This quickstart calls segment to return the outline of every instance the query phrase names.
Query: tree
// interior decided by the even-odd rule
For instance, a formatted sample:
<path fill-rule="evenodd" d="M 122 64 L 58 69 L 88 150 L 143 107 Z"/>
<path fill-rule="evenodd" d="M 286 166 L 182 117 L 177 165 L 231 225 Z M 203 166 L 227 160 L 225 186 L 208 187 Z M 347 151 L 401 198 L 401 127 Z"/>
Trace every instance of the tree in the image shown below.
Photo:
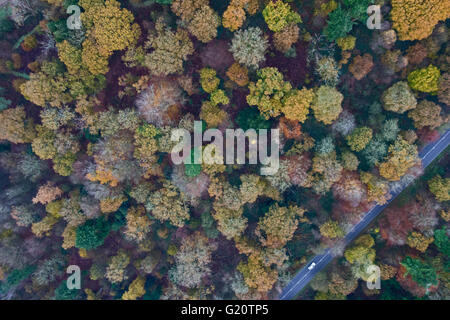
<path fill-rule="evenodd" d="M 294 120 L 290 120 L 285 117 L 281 117 L 279 121 L 279 128 L 286 139 L 299 139 L 302 134 L 301 128 L 301 124 L 298 121 Z"/>
<path fill-rule="evenodd" d="M 332 56 L 316 57 L 316 66 L 315 70 L 324 84 L 334 88 L 338 84 L 339 80 L 339 68 L 335 60 Z"/>
<path fill-rule="evenodd" d="M 439 82 L 439 86 L 438 97 L 439 101 L 446 104 L 446 105 L 450 105 L 450 73 L 446 72 L 447 73 L 443 73 Z"/>
<path fill-rule="evenodd" d="M 30 75 L 30 80 L 24 83 L 20 86 L 20 90 L 26 99 L 35 104 L 43 107 L 48 103 L 54 107 L 59 107 L 62 103 L 70 101 L 70 99 L 65 92 L 67 88 L 63 78 L 60 74 L 59 65 L 56 63 L 44 62 L 41 67 L 41 71 Z"/>
<path fill-rule="evenodd" d="M 217 128 L 227 117 L 227 113 L 216 105 L 210 102 L 207 101 L 202 104 L 200 115 L 200 119 L 204 120 L 209 128 Z"/>
<path fill-rule="evenodd" d="M 243 203 L 254 203 L 258 197 L 265 194 L 268 188 L 267 182 L 257 175 L 249 174 L 244 175 L 240 175 L 240 179 L 242 183 L 239 188 L 240 193 L 240 197 Z"/>
<path fill-rule="evenodd" d="M 195 12 L 203 7 L 208 6 L 209 2 L 209 0 L 174 0 L 171 7 L 172 11 L 184 21 L 189 21 L 194 18 Z"/>
<path fill-rule="evenodd" d="M 384 140 L 390 142 L 392 142 L 396 140 L 399 132 L 400 130 L 398 124 L 398 119 L 388 119 L 383 122 L 381 135 Z"/>
<path fill-rule="evenodd" d="M 416 108 L 417 104 L 417 100 L 406 82 L 400 81 L 395 84 L 385 91 L 382 96 L 382 100 L 384 104 L 384 108 L 389 111 L 395 112 L 401 114 L 409 110 Z"/>
<path fill-rule="evenodd" d="M 130 264 L 130 259 L 127 253 L 123 250 L 119 250 L 117 254 L 111 258 L 109 263 L 107 267 L 105 277 L 112 283 L 118 283 L 122 282 L 128 278 L 125 271 L 126 267 Z"/>
<path fill-rule="evenodd" d="M 328 291 L 335 300 L 337 296 L 339 299 L 343 299 L 348 295 L 355 291 L 358 285 L 357 279 L 351 274 L 350 270 L 346 270 L 347 274 L 344 273 L 342 274 L 335 272 L 331 274 L 328 287 Z"/>
<path fill-rule="evenodd" d="M 390 208 L 386 209 L 384 216 L 381 218 L 379 223 L 380 227 L 380 233 L 381 237 L 387 241 L 387 245 L 390 246 L 395 245 L 400 246 L 406 244 L 406 241 L 409 234 L 413 229 L 413 225 L 410 219 L 411 211 L 415 209 L 413 205 L 409 205 L 402 208 Z"/>
<path fill-rule="evenodd" d="M 57 300 L 75 300 L 79 299 L 82 295 L 81 290 L 77 290 L 69 289 L 67 285 L 67 282 L 65 280 L 61 282 L 61 284 L 55 289 L 54 294 L 54 299 Z"/>
<path fill-rule="evenodd" d="M 82 47 L 82 64 L 88 69 L 90 73 L 95 74 L 104 74 L 108 73 L 109 69 L 109 57 L 108 53 L 102 55 L 96 48 L 96 44 L 93 40 L 88 38 L 83 42 Z"/>
<path fill-rule="evenodd" d="M 244 10 L 242 6 L 239 5 L 238 1 L 232 1 L 223 14 L 223 18 L 222 20 L 223 26 L 233 32 L 239 29 L 243 24 L 246 18 L 246 15 Z"/>
<path fill-rule="evenodd" d="M 38 44 L 38 42 L 36 38 L 33 34 L 28 34 L 23 40 L 21 44 L 21 48 L 26 52 L 29 52 L 36 48 Z"/>
<path fill-rule="evenodd" d="M 281 248 L 290 240 L 291 240 L 300 220 L 302 219 L 305 210 L 296 206 L 281 207 L 276 203 L 269 208 L 268 214 L 267 212 L 264 217 L 259 220 L 257 228 L 255 232 L 258 236 L 262 244 L 265 246 L 273 248 Z"/>
<path fill-rule="evenodd" d="M 441 75 L 440 70 L 435 66 L 430 64 L 427 68 L 419 69 L 412 72 L 408 75 L 408 83 L 411 88 L 418 91 L 429 93 L 437 93 L 439 89 L 439 79 Z"/>
<path fill-rule="evenodd" d="M 146 209 L 152 213 L 160 222 L 168 221 L 175 226 L 180 227 L 184 226 L 186 220 L 190 219 L 189 210 L 183 199 L 184 195 L 174 186 L 170 182 L 165 182 L 163 188 L 162 188 L 151 194 L 146 205 Z"/>
<path fill-rule="evenodd" d="M 358 152 L 363 150 L 371 140 L 372 138 L 372 129 L 367 127 L 360 127 L 356 129 L 355 129 L 352 133 L 346 137 L 348 145 L 349 145 L 352 151 L 354 151 Z"/>
<path fill-rule="evenodd" d="M 439 21 L 444 20 L 450 17 L 450 4 L 448 1 L 432 0 L 392 0 L 392 7 L 391 16 L 393 23 L 393 27 L 397 30 L 400 40 L 404 41 L 409 40 L 421 40 L 426 38 L 431 35 L 434 27 Z"/>
<path fill-rule="evenodd" d="M 318 155 L 323 156 L 329 154 L 330 154 L 335 151 L 335 144 L 333 138 L 330 136 L 326 136 L 326 137 L 322 139 L 316 143 L 315 149 Z"/>
<path fill-rule="evenodd" d="M 354 115 L 347 110 L 344 110 L 340 115 L 338 119 L 333 123 L 332 128 L 333 131 L 338 133 L 344 136 L 346 136 L 352 132 L 355 128 L 356 124 L 355 123 L 355 119 Z"/>
<path fill-rule="evenodd" d="M 420 43 L 420 42 L 408 48 L 407 53 L 408 63 L 412 65 L 418 65 L 427 57 L 428 53 L 427 49 Z"/>
<path fill-rule="evenodd" d="M 230 101 L 226 94 L 224 90 L 219 89 L 211 93 L 210 102 L 215 106 L 219 105 L 220 104 L 225 105 L 229 104 Z"/>
<path fill-rule="evenodd" d="M 249 68 L 257 69 L 260 63 L 265 62 L 265 53 L 268 47 L 268 42 L 262 31 L 257 27 L 251 27 L 245 30 L 239 30 L 233 34 L 234 36 L 231 42 L 230 50 L 233 55 L 234 59 L 239 63 Z"/>
<path fill-rule="evenodd" d="M 116 212 L 126 200 L 126 197 L 122 195 L 117 195 L 119 196 L 107 197 L 100 200 L 100 209 L 102 213 L 109 213 Z"/>
<path fill-rule="evenodd" d="M 41 238 L 44 236 L 49 236 L 53 227 L 58 221 L 58 219 L 52 216 L 48 215 L 41 220 L 41 221 L 33 223 L 31 227 L 31 230 L 36 237 Z"/>
<path fill-rule="evenodd" d="M 346 10 L 340 5 L 336 10 L 332 11 L 329 15 L 329 19 L 325 28 L 324 32 L 330 42 L 346 36 L 352 30 L 354 23 L 350 12 Z"/>
<path fill-rule="evenodd" d="M 406 256 L 402 261 L 401 264 L 406 268 L 406 272 L 405 276 L 410 275 L 415 282 L 423 288 L 427 288 L 438 283 L 436 271 L 433 268 L 433 267 L 425 263 L 418 259 L 411 258 L 410 256 Z"/>
<path fill-rule="evenodd" d="M 349 263 L 362 265 L 366 267 L 374 262 L 376 253 L 374 247 L 375 243 L 373 239 L 370 235 L 366 234 L 358 238 L 351 247 L 345 250 L 344 255 L 345 258 Z"/>
<path fill-rule="evenodd" d="M 417 129 L 421 129 L 425 127 L 429 127 L 431 129 L 438 127 L 443 123 L 443 119 L 440 115 L 441 111 L 441 107 L 430 101 L 426 100 L 422 100 L 417 106 L 416 108 L 408 113 L 408 117 L 414 120 L 414 125 Z"/>
<path fill-rule="evenodd" d="M 412 248 L 414 248 L 421 252 L 425 252 L 430 244 L 434 241 L 433 237 L 430 238 L 425 236 L 419 232 L 418 232 L 413 231 L 407 238 L 407 244 Z"/>
<path fill-rule="evenodd" d="M 11 217 L 15 220 L 17 225 L 23 227 L 28 227 L 32 224 L 38 221 L 39 217 L 38 212 L 35 211 L 33 207 L 25 205 L 21 205 L 17 206 L 13 206 L 11 209 L 10 213 Z"/>
<path fill-rule="evenodd" d="M 174 120 L 171 116 L 170 111 L 176 111 L 184 100 L 184 96 L 183 92 L 176 82 L 165 80 L 159 80 L 150 84 L 148 88 L 141 92 L 138 96 L 135 102 L 139 114 L 150 124 L 152 124 L 161 129 L 161 127 L 174 124 Z"/>
<path fill-rule="evenodd" d="M 43 185 L 39 188 L 38 192 L 34 198 L 32 200 L 33 203 L 40 203 L 45 205 L 60 197 L 63 193 L 61 189 L 57 187 L 53 186 L 52 182 L 47 182 L 47 184 Z"/>
<path fill-rule="evenodd" d="M 206 43 L 214 39 L 217 35 L 217 29 L 220 25 L 221 21 L 218 15 L 210 6 L 204 6 L 197 10 L 192 20 L 189 22 L 188 27 L 189 32 L 202 42 Z"/>
<path fill-rule="evenodd" d="M 343 168 L 337 159 L 335 151 L 325 154 L 316 154 L 313 159 L 312 170 L 312 188 L 315 193 L 323 195 L 330 190 L 331 186 L 336 182 L 340 180 L 342 173 Z"/>
<path fill-rule="evenodd" d="M 226 74 L 230 80 L 231 80 L 241 87 L 243 87 L 247 85 L 249 81 L 248 73 L 248 69 L 245 67 L 235 62 L 230 67 L 227 71 Z"/>
<path fill-rule="evenodd" d="M 135 44 L 140 35 L 140 29 L 137 23 L 133 24 L 134 18 L 133 14 L 126 9 L 121 9 L 119 1 L 113 0 L 106 0 L 104 4 L 92 2 L 91 0 L 80 0 L 79 5 L 83 7 L 84 11 L 81 16 L 83 24 L 88 29 L 90 37 L 92 36 L 101 55 L 106 56 L 111 55 L 113 51 L 122 50 L 133 44 Z"/>
<path fill-rule="evenodd" d="M 58 108 L 49 107 L 45 107 L 40 113 L 42 125 L 51 130 L 58 130 L 63 126 L 68 124 L 75 116 L 75 115 L 70 109 L 66 107 Z"/>
<path fill-rule="evenodd" d="M 37 137 L 32 142 L 32 148 L 34 153 L 44 160 L 49 159 L 53 159 L 53 168 L 59 175 L 67 176 L 71 174 L 72 170 L 72 165 L 76 159 L 76 154 L 79 150 L 80 146 L 75 136 L 73 136 L 70 132 L 62 131 L 55 132 L 50 130 L 45 127 L 38 125 L 40 126 L 36 126 L 37 132 Z"/>
<path fill-rule="evenodd" d="M 77 74 L 71 74 L 64 71 L 64 66 L 56 60 L 51 62 L 44 61 L 41 66 L 40 71 L 31 74 L 29 80 L 20 85 L 20 91 L 26 99 L 39 106 L 43 107 L 48 104 L 53 107 L 60 107 L 71 102 L 76 98 L 85 95 L 97 93 L 105 86 L 105 77 L 97 72 L 93 74 L 84 68 L 81 68 Z M 88 60 L 96 69 L 102 66 L 89 56 Z"/>
<path fill-rule="evenodd" d="M 269 129 L 272 123 L 267 119 L 255 108 L 245 108 L 239 112 L 236 118 L 236 121 L 240 128 L 247 130 L 251 128 L 256 129 Z"/>
<path fill-rule="evenodd" d="M 342 166 L 343 164 L 344 169 L 351 171 L 353 171 L 357 170 L 359 163 L 358 157 L 353 153 L 348 151 L 346 152 L 344 152 L 341 156 Z"/>
<path fill-rule="evenodd" d="M 372 69 L 374 65 L 372 56 L 370 54 L 366 53 L 362 56 L 358 55 L 353 60 L 349 67 L 349 70 L 357 80 L 360 80 L 364 78 Z"/>
<path fill-rule="evenodd" d="M 87 39 L 83 42 L 82 55 L 82 63 L 93 74 L 105 74 L 108 70 L 108 60 L 115 50 L 122 50 L 136 43 L 141 31 L 138 24 L 133 23 L 134 17 L 132 13 L 126 9 L 121 9 L 119 1 L 113 0 L 107 0 L 103 2 L 87 0 L 80 0 L 79 5 L 85 10 L 81 15 L 82 24 L 87 30 Z"/>
<path fill-rule="evenodd" d="M 356 37 L 350 35 L 340 38 L 338 38 L 336 42 L 339 47 L 344 51 L 353 50 L 355 47 L 356 41 Z"/>
<path fill-rule="evenodd" d="M 431 179 L 428 183 L 429 188 L 430 192 L 434 195 L 437 200 L 441 202 L 448 201 L 450 200 L 450 178 L 443 178 L 439 175 L 437 175 Z"/>
<path fill-rule="evenodd" d="M 65 40 L 56 44 L 58 51 L 58 56 L 61 61 L 65 64 L 67 69 L 70 74 L 76 74 L 80 70 L 82 63 L 82 51 L 69 43 L 67 40 Z"/>
<path fill-rule="evenodd" d="M 385 180 L 378 178 L 374 175 L 370 173 L 366 172 L 361 172 L 360 176 L 362 181 L 367 187 L 367 202 L 376 201 L 380 205 L 386 204 L 390 197 L 389 190 L 389 184 Z"/>
<path fill-rule="evenodd" d="M 345 235 L 344 231 L 339 225 L 336 221 L 335 221 L 330 220 L 320 226 L 320 234 L 324 237 L 332 239 L 339 238 L 343 237 Z"/>
<path fill-rule="evenodd" d="M 54 281 L 64 273 L 64 269 L 65 263 L 63 256 L 57 256 L 45 260 L 39 263 L 36 269 L 32 275 L 33 282 L 40 286 L 44 286 L 48 285 Z"/>
<path fill-rule="evenodd" d="M 61 235 L 63 238 L 63 242 L 61 246 L 63 249 L 67 250 L 73 247 L 75 247 L 76 243 L 76 228 L 71 226 L 66 226 L 66 227 Z"/>
<path fill-rule="evenodd" d="M 35 131 L 34 133 L 33 122 L 31 119 L 27 119 L 24 107 L 18 107 L 14 108 L 11 108 L 0 111 L 0 121 L 2 124 L 2 129 L 0 132 L 0 140 L 4 139 L 16 144 L 21 143 L 27 143 L 31 142 L 34 137 Z"/>
<path fill-rule="evenodd" d="M 340 180 L 333 185 L 332 189 L 334 197 L 338 199 L 342 200 L 348 203 L 353 207 L 357 207 L 364 199 L 366 195 L 365 189 L 357 173 L 353 172 L 344 171 Z"/>
<path fill-rule="evenodd" d="M 292 45 L 296 43 L 299 39 L 300 34 L 300 30 L 296 23 L 289 23 L 285 28 L 280 31 L 275 33 L 273 36 L 273 42 L 277 50 L 285 54 L 292 48 Z"/>
<path fill-rule="evenodd" d="M 264 9 L 262 13 L 265 20 L 267 24 L 269 29 L 274 32 L 279 32 L 283 30 L 288 24 L 293 23 L 301 23 L 302 21 L 300 15 L 292 10 L 289 4 L 285 3 L 281 0 L 277 0 L 276 2 L 270 1 Z"/>
<path fill-rule="evenodd" d="M 135 300 L 141 297 L 145 294 L 145 278 L 140 276 L 139 276 L 129 285 L 128 290 L 128 291 L 123 294 L 122 299 L 123 300 Z"/>
<path fill-rule="evenodd" d="M 273 285 L 277 281 L 278 277 L 277 271 L 272 269 L 269 267 L 264 265 L 261 255 L 257 253 L 252 253 L 248 258 L 247 263 L 241 261 L 236 269 L 241 272 L 248 287 L 256 289 L 258 292 L 265 293 L 272 289 Z"/>
<path fill-rule="evenodd" d="M 445 220 L 443 221 L 449 222 L 450 220 L 450 210 L 444 211 L 446 210 L 441 210 L 440 214 L 442 218 L 443 219 Z"/>
<path fill-rule="evenodd" d="M 252 106 L 257 106 L 263 116 L 267 119 L 278 116 L 280 114 L 283 107 L 283 100 L 291 90 L 292 86 L 289 82 L 285 81 L 283 75 L 279 72 L 277 68 L 267 67 L 257 71 L 258 79 L 257 83 L 251 82 L 249 86 L 250 93 L 247 97 L 247 103 Z"/>
<path fill-rule="evenodd" d="M 211 68 L 202 68 L 199 73 L 200 73 L 200 83 L 204 91 L 210 94 L 219 88 L 220 80 L 216 75 L 217 74 L 215 70 Z"/>
<path fill-rule="evenodd" d="M 94 182 L 98 182 L 103 185 L 110 185 L 111 187 L 115 187 L 119 184 L 119 180 L 110 169 L 107 168 L 102 164 L 98 165 L 95 170 L 95 174 L 90 172 L 85 176 L 87 180 Z"/>
<path fill-rule="evenodd" d="M 3 6 L 0 10 L 0 35 L 2 38 L 6 34 L 10 32 L 14 29 L 14 25 L 13 21 L 9 19 L 11 8 L 7 6 Z"/>
<path fill-rule="evenodd" d="M 368 144 L 362 152 L 362 154 L 369 165 L 370 166 L 374 166 L 379 164 L 385 157 L 387 155 L 388 149 L 386 142 L 377 135 L 368 143 Z"/>
<path fill-rule="evenodd" d="M 434 243 L 438 249 L 438 250 L 442 252 L 442 254 L 446 256 L 447 258 L 450 257 L 450 240 L 446 229 L 444 225 L 441 229 L 436 229 L 434 232 L 434 239 L 435 239 Z"/>
<path fill-rule="evenodd" d="M 156 158 L 155 154 L 158 150 L 158 146 L 156 138 L 155 138 L 158 133 L 157 127 L 149 124 L 143 124 L 142 126 L 138 127 L 135 131 L 134 137 L 135 141 L 134 157 L 139 160 L 140 165 L 145 168 L 151 168 L 154 164 L 156 162 Z"/>
<path fill-rule="evenodd" d="M 247 226 L 248 219 L 243 216 L 243 208 L 239 208 L 238 210 L 233 210 L 228 208 L 224 206 L 218 205 L 215 202 L 213 216 L 217 223 L 217 228 L 228 240 L 238 237 L 242 235 Z"/>
<path fill-rule="evenodd" d="M 209 265 L 211 262 L 213 252 L 217 249 L 217 245 L 213 243 L 201 234 L 198 232 L 184 239 L 183 240 L 180 247 L 175 256 L 175 266 L 169 270 L 169 277 L 172 282 L 177 285 L 188 288 L 195 288 L 200 286 L 204 277 L 210 274 L 211 270 Z"/>
<path fill-rule="evenodd" d="M 315 97 L 313 89 L 304 88 L 300 90 L 293 90 L 284 98 L 282 111 L 287 119 L 303 123 L 307 118 L 308 112 L 309 114 L 309 109 Z"/>
<path fill-rule="evenodd" d="M 108 224 L 103 217 L 98 219 L 88 220 L 84 224 L 77 227 L 76 232 L 76 242 L 75 246 L 80 249 L 91 250 L 103 245 L 104 241 L 109 234 L 110 228 Z"/>
<path fill-rule="evenodd" d="M 342 106 L 341 106 L 343 99 L 343 95 L 333 87 L 325 86 L 320 86 L 316 93 L 316 97 L 312 105 L 312 108 L 314 112 L 316 119 L 326 124 L 330 124 L 339 117 L 342 110 Z"/>
<path fill-rule="evenodd" d="M 387 161 L 383 162 L 379 167 L 380 175 L 385 178 L 391 181 L 397 181 L 412 167 L 418 163 L 418 152 L 416 146 L 410 144 L 402 138 L 398 137 L 396 141 L 390 146 L 388 150 L 389 154 Z"/>
<path fill-rule="evenodd" d="M 217 34 L 217 28 L 220 24 L 220 18 L 214 10 L 209 5 L 209 0 L 175 0 L 172 4 L 172 10 L 176 15 L 180 17 L 187 26 L 190 32 L 202 42 L 208 42 L 215 38 Z"/>
<path fill-rule="evenodd" d="M 133 240 L 137 242 L 141 242 L 146 239 L 147 235 L 150 231 L 150 227 L 152 224 L 152 222 L 147 215 L 144 207 L 141 206 L 137 207 L 132 207 L 128 209 L 126 217 L 126 228 L 124 231 L 126 238 Z"/>
<path fill-rule="evenodd" d="M 183 63 L 194 51 L 193 44 L 185 30 L 178 28 L 176 32 L 174 32 L 167 27 L 165 27 L 162 20 L 158 20 L 155 26 L 156 32 L 150 32 L 145 47 L 154 50 L 145 56 L 145 64 L 152 74 L 157 75 L 167 75 L 175 73 L 181 73 L 183 70 Z"/>

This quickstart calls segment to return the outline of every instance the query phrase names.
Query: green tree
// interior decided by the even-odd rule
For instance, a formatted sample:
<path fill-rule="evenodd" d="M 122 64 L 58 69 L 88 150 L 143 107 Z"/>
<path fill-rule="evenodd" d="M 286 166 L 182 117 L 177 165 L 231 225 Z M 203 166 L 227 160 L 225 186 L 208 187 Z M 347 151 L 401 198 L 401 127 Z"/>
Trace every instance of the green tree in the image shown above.
<path fill-rule="evenodd" d="M 440 229 L 438 229 L 434 231 L 434 243 L 440 252 L 441 251 L 446 257 L 450 257 L 450 240 L 448 234 L 447 236 L 447 231 L 445 226 L 444 226 Z"/>
<path fill-rule="evenodd" d="M 329 14 L 329 18 L 328 23 L 324 31 L 324 32 L 327 37 L 329 41 L 336 41 L 337 39 L 345 37 L 352 30 L 354 23 L 351 16 L 350 12 L 346 10 L 340 5 L 338 8 Z"/>
<path fill-rule="evenodd" d="M 406 256 L 401 263 L 406 269 L 406 275 L 411 275 L 413 281 L 414 281 L 423 288 L 427 288 L 438 283 L 437 276 L 436 272 L 432 266 L 425 263 L 418 259 L 411 258 L 410 256 Z"/>
<path fill-rule="evenodd" d="M 76 232 L 76 247 L 80 249 L 84 249 L 89 250 L 94 249 L 102 245 L 103 245 L 104 241 L 110 232 L 110 228 L 106 220 L 102 217 L 103 218 L 94 219 L 86 221 L 83 225 L 78 226 Z"/>
<path fill-rule="evenodd" d="M 341 4 L 333 11 L 329 14 L 329 18 L 327 26 L 324 30 L 324 32 L 327 37 L 329 41 L 336 41 L 337 39 L 346 37 L 349 32 L 350 32 L 357 21 L 365 22 L 367 16 L 366 11 L 368 7 L 371 3 L 371 0 L 342 0 L 342 6 Z"/>

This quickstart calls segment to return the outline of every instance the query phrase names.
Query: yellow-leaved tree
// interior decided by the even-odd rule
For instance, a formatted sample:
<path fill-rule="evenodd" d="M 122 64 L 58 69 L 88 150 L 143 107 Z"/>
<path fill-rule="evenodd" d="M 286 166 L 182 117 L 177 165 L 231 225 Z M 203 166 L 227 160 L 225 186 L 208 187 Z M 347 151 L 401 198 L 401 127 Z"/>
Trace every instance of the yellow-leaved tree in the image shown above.
<path fill-rule="evenodd" d="M 418 155 L 417 146 L 410 144 L 405 140 L 400 137 L 389 147 L 389 155 L 387 161 L 383 162 L 379 167 L 380 175 L 388 180 L 393 181 L 397 181 L 412 167 L 417 164 L 419 160 Z"/>
<path fill-rule="evenodd" d="M 439 21 L 443 21 L 450 17 L 450 0 L 392 0 L 392 6 L 391 17 L 393 22 L 393 26 L 398 32 L 399 39 L 403 41 L 410 40 L 421 40 L 430 36 L 435 26 Z"/>

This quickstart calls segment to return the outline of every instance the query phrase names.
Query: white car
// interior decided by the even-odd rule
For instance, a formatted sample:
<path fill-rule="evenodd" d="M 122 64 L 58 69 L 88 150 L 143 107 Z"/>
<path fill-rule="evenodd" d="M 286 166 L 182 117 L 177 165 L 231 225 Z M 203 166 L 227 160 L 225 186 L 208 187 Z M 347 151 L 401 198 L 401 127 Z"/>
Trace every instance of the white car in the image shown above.
<path fill-rule="evenodd" d="M 311 264 L 308 268 L 309 271 L 313 270 L 315 268 L 316 264 L 314 262 L 312 263 Z"/>

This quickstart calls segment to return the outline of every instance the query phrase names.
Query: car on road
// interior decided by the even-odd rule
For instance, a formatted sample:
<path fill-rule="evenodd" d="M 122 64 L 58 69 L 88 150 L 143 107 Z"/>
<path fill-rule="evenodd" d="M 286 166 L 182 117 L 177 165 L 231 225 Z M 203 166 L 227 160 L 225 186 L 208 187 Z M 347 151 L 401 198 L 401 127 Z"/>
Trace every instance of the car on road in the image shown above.
<path fill-rule="evenodd" d="M 309 271 L 313 270 L 315 268 L 316 264 L 314 262 L 312 263 L 311 264 L 308 268 Z"/>

